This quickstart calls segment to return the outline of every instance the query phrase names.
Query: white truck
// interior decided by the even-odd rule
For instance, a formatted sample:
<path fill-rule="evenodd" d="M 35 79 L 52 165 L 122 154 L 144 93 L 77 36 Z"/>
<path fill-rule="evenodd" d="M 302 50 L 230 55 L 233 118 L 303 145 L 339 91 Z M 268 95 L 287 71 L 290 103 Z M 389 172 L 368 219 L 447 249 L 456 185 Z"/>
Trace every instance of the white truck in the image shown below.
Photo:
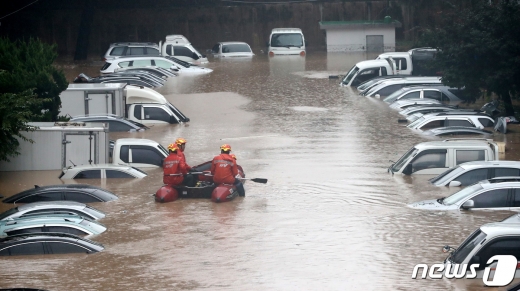
<path fill-rule="evenodd" d="M 181 35 L 167 35 L 164 44 L 161 40 L 159 44 L 161 55 L 166 56 L 171 56 L 190 63 L 197 64 L 203 64 L 208 63 L 207 57 L 196 50 L 191 44 L 185 36 Z"/>
<path fill-rule="evenodd" d="M 60 94 L 61 104 L 60 115 L 71 117 L 84 115 L 107 114 L 111 114 L 129 119 L 143 124 L 164 123 L 178 123 L 187 122 L 190 120 L 172 104 L 161 94 L 149 88 L 121 83 L 109 83 L 111 84 L 98 83 L 90 84 L 88 83 L 82 84 L 69 84 L 68 89 L 64 91 Z"/>
<path fill-rule="evenodd" d="M 297 28 L 274 28 L 269 36 L 269 40 L 267 44 L 268 49 L 267 50 L 269 56 L 282 55 L 295 55 L 306 56 L 306 42 L 303 34 L 301 29 Z"/>
<path fill-rule="evenodd" d="M 374 60 L 361 61 L 351 68 L 345 76 L 340 85 L 343 86 L 357 86 L 361 83 L 376 77 L 383 76 L 401 75 L 404 76 L 434 76 L 438 74 L 425 67 L 427 63 L 434 59 L 436 53 L 436 49 L 424 48 L 419 49 L 413 49 L 406 52 L 390 52 L 381 54 Z"/>
<path fill-rule="evenodd" d="M 490 161 L 499 160 L 499 147 L 497 143 L 492 140 L 482 139 L 450 139 L 452 140 L 435 141 L 419 143 L 406 152 L 400 159 L 395 162 L 388 168 L 388 172 L 408 175 L 417 174 L 440 174 L 451 168 L 453 168 L 462 163 L 473 161 Z"/>
<path fill-rule="evenodd" d="M 162 167 L 163 161 L 168 155 L 168 151 L 160 144 L 152 140 L 147 139 L 129 138 L 121 138 L 114 141 L 110 141 L 110 158 L 112 164 L 125 165 L 136 167 Z"/>

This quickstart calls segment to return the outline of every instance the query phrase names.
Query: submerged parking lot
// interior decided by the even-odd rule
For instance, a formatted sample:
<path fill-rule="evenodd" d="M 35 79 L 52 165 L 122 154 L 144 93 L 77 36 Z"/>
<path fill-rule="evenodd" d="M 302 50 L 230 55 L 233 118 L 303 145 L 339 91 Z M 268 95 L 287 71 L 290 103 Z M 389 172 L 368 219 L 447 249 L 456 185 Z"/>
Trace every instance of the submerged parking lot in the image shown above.
<path fill-rule="evenodd" d="M 3 258 L 0 287 L 29 287 L 55 290 L 412 290 L 494 290 L 482 287 L 482 280 L 411 280 L 412 268 L 419 263 L 431 264 L 442 262 L 446 255 L 440 251 L 445 244 L 456 246 L 481 224 L 502 220 L 513 213 L 504 211 L 436 212 L 412 210 L 405 205 L 417 201 L 447 196 L 458 189 L 436 188 L 428 183 L 429 176 L 406 177 L 387 173 L 388 166 L 414 145 L 427 140 L 397 122 L 400 115 L 378 99 L 357 96 L 355 89 L 338 87 L 339 79 L 329 79 L 329 75 L 344 73 L 355 63 L 368 57 L 362 54 L 330 54 L 309 52 L 305 58 L 256 56 L 251 60 L 225 61 L 211 60 L 207 66 L 214 71 L 207 75 L 171 78 L 158 91 L 190 118 L 191 122 L 180 125 L 156 125 L 142 133 L 112 133 L 110 138 L 133 137 L 152 139 L 166 146 L 180 136 L 187 139 L 186 158 L 191 166 L 207 161 L 217 154 L 222 143 L 230 144 L 248 178 L 269 178 L 268 184 L 245 183 L 246 198 L 239 197 L 229 203 L 215 204 L 208 200 L 181 200 L 164 204 L 156 204 L 151 196 L 162 184 L 162 169 L 143 169 L 150 175 L 140 180 L 121 179 L 66 181 L 58 180 L 59 171 L 17 172 L 0 172 L 0 195 L 9 196 L 38 184 L 85 183 L 103 187 L 117 194 L 121 198 L 114 202 L 91 204 L 108 215 L 101 221 L 109 230 L 93 238 L 107 248 L 101 253 L 90 255 L 32 256 Z M 520 141 L 514 129 L 507 136 L 494 133 L 495 141 L 506 141 L 507 153 L 502 159 L 520 160 L 515 144 Z M 67 65 L 65 71 L 69 82 L 81 71 L 96 77 L 100 65 L 75 66 Z M 9 205 L 0 205 L 0 211 L 8 210 Z"/>

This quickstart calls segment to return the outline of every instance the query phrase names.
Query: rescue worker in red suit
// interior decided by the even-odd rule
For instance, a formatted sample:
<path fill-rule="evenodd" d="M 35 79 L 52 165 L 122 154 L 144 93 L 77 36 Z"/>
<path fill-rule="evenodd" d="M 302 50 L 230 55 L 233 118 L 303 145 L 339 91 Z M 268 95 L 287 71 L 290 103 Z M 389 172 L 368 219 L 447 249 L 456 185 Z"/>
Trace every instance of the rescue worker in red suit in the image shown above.
<path fill-rule="evenodd" d="M 179 149 L 177 153 L 181 158 L 186 166 L 186 170 L 189 172 L 192 168 L 186 163 L 184 152 L 187 140 L 183 138 L 177 138 L 175 142 L 175 143 Z M 184 176 L 183 184 L 189 187 L 194 187 L 196 183 L 196 178 L 193 174 L 188 174 Z"/>
<path fill-rule="evenodd" d="M 174 142 L 168 146 L 169 154 L 165 159 L 163 163 L 163 183 L 172 186 L 180 186 L 183 182 L 184 176 L 187 172 L 187 168 L 186 165 L 182 159 L 178 154 L 179 150 L 176 144 Z"/>
<path fill-rule="evenodd" d="M 241 166 L 237 164 L 238 171 L 239 173 L 239 177 L 237 176 L 236 178 L 245 178 L 245 174 L 242 167 Z M 236 161 L 237 159 L 235 154 L 230 154 L 231 157 Z"/>
<path fill-rule="evenodd" d="M 213 176 L 214 183 L 218 185 L 223 184 L 231 184 L 235 185 L 240 196 L 245 196 L 245 191 L 242 182 L 235 176 L 239 175 L 238 168 L 235 159 L 230 155 L 231 145 L 225 144 L 220 147 L 221 151 L 221 154 L 213 158 L 210 171 Z"/>

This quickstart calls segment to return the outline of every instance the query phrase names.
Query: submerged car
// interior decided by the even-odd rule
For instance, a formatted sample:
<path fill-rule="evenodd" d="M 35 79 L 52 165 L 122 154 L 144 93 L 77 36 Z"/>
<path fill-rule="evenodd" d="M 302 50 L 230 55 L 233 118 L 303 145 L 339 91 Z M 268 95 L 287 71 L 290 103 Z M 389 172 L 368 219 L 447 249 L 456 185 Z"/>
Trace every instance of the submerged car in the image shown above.
<path fill-rule="evenodd" d="M 118 178 L 143 178 L 147 176 L 145 172 L 137 168 L 129 166 L 122 165 L 106 164 L 88 164 L 84 165 L 80 165 L 64 169 L 59 177 L 61 179 L 95 179 Z"/>
<path fill-rule="evenodd" d="M 389 103 L 395 102 L 396 100 L 400 100 L 422 98 L 428 98 L 438 100 L 442 102 L 460 102 L 461 100 L 456 94 L 461 90 L 447 86 L 429 85 L 431 86 L 414 86 L 404 87 L 394 92 L 387 97 L 383 99 L 384 102 Z"/>
<path fill-rule="evenodd" d="M 450 126 L 448 127 L 443 127 L 435 128 L 428 130 L 422 132 L 423 135 L 428 136 L 445 136 L 449 135 L 454 136 L 481 135 L 485 136 L 492 135 L 492 132 L 480 129 L 474 127 L 454 126 Z"/>
<path fill-rule="evenodd" d="M 106 231 L 106 227 L 99 223 L 87 219 L 77 215 L 61 214 L 57 214 L 53 216 L 32 216 L 0 221 L 0 236 L 5 236 L 29 233 L 43 233 L 47 232 L 68 233 L 81 236 L 96 235 Z"/>
<path fill-rule="evenodd" d="M 430 105 L 435 104 L 442 105 L 441 101 L 425 98 L 427 99 L 421 98 L 417 98 L 419 99 L 415 99 L 399 100 L 394 102 L 390 104 L 390 108 L 398 110 L 403 110 L 407 108 L 412 106 L 425 105 Z"/>
<path fill-rule="evenodd" d="M 23 191 L 12 196 L 6 198 L 1 201 L 4 203 L 27 203 L 49 201 L 73 201 L 82 203 L 101 202 L 106 202 L 119 199 L 116 195 L 104 189 L 90 185 L 74 184 L 68 185 L 63 185 L 35 186 L 35 188 Z"/>
<path fill-rule="evenodd" d="M 144 67 L 155 66 L 165 69 L 169 69 L 181 75 L 192 74 L 206 74 L 211 72 L 214 70 L 207 68 L 201 67 L 179 60 L 174 57 L 166 56 L 164 57 L 158 56 L 154 57 L 124 57 L 107 61 L 101 69 L 100 72 L 103 74 L 114 73 L 116 69 L 129 67 L 136 68 Z"/>
<path fill-rule="evenodd" d="M 104 246 L 98 243 L 75 235 L 64 233 L 33 233 L 31 234 L 24 234 L 9 236 L 4 238 L 0 238 L 0 256 L 33 255 L 61 254 L 70 253 L 95 253 L 104 250 Z"/>
<path fill-rule="evenodd" d="M 254 56 L 254 54 L 248 44 L 244 42 L 219 42 L 214 45 L 212 49 L 212 53 L 214 57 L 219 58 L 250 58 Z"/>
<path fill-rule="evenodd" d="M 436 186 L 467 186 L 486 179 L 490 179 L 500 177 L 515 177 L 520 178 L 520 161 L 504 161 L 501 160 L 497 161 L 478 161 L 463 163 L 454 168 L 450 169 L 430 180 L 430 183 Z"/>
<path fill-rule="evenodd" d="M 38 202 L 30 203 L 12 208 L 0 214 L 0 221 L 5 220 L 10 220 L 30 216 L 44 215 L 69 214 L 74 214 L 85 217 L 92 220 L 96 220 L 104 218 L 106 215 L 101 211 L 82 203 L 71 201 L 53 201 L 49 202 Z"/>
<path fill-rule="evenodd" d="M 393 79 L 385 80 L 370 87 L 360 94 L 367 97 L 375 97 L 388 96 L 400 89 L 407 86 L 416 85 L 428 85 L 432 84 L 441 85 L 441 77 L 407 77 L 402 79 Z M 432 94 L 432 96 L 437 96 L 437 94 Z"/>
<path fill-rule="evenodd" d="M 438 211 L 453 210 L 520 210 L 520 184 L 518 176 L 511 179 L 507 179 L 508 177 L 493 178 L 495 179 L 484 180 L 469 186 L 449 196 L 444 198 L 420 201 L 408 205 L 410 208 L 428 210 L 436 210 Z"/>
<path fill-rule="evenodd" d="M 147 42 L 120 42 L 118 43 L 111 43 L 102 60 L 105 61 L 122 57 L 129 56 L 160 56 L 160 48 L 157 43 Z"/>
<path fill-rule="evenodd" d="M 437 112 L 442 112 L 446 111 L 457 110 L 458 106 L 449 105 L 441 104 L 426 104 L 424 105 L 420 105 L 407 107 L 407 108 L 400 111 L 399 110 L 399 114 L 405 116 L 409 116 L 416 113 L 421 113 L 425 114 Z"/>
<path fill-rule="evenodd" d="M 76 116 L 71 118 L 69 122 L 79 122 L 102 123 L 106 123 L 110 126 L 108 128 L 110 132 L 130 132 L 143 131 L 150 128 L 142 124 L 125 118 L 113 115 L 86 115 L 82 116 Z"/>
<path fill-rule="evenodd" d="M 473 127 L 481 129 L 488 127 L 492 127 L 494 124 L 494 120 L 486 114 L 484 113 L 472 111 L 463 112 L 457 111 L 450 111 L 446 112 L 431 113 L 423 116 L 406 126 L 411 129 L 422 131 L 433 128 L 454 126 Z"/>

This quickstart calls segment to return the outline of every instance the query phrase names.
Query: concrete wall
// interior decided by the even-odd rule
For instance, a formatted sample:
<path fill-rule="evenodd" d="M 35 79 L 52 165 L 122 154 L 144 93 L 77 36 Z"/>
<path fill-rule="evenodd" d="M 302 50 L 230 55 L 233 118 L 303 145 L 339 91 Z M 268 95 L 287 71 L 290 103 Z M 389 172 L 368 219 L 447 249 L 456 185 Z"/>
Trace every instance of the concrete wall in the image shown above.
<path fill-rule="evenodd" d="M 361 51 L 366 51 L 366 35 L 383 35 L 384 47 L 384 52 L 395 51 L 395 28 L 382 28 L 360 27 L 349 27 L 351 28 L 335 29 L 327 29 L 326 32 L 327 52 L 338 52 Z"/>

